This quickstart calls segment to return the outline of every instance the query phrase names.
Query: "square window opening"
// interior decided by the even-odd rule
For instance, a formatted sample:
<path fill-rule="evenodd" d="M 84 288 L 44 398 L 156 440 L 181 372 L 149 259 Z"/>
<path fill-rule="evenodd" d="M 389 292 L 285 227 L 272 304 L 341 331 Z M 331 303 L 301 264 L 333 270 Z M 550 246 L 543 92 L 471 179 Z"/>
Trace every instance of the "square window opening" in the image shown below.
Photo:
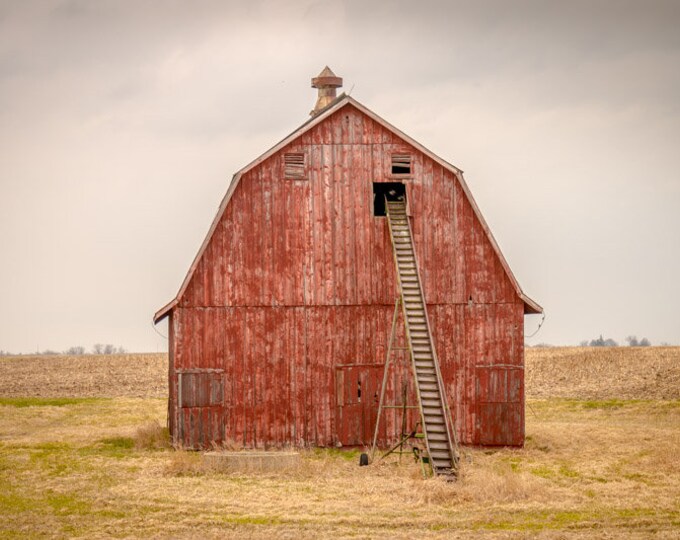
<path fill-rule="evenodd" d="M 412 175 L 412 156 L 407 154 L 393 154 L 391 161 L 391 175 Z"/>
<path fill-rule="evenodd" d="M 286 153 L 284 156 L 284 178 L 289 179 L 305 179 L 305 153 Z"/>
<path fill-rule="evenodd" d="M 404 184 L 399 182 L 373 182 L 373 204 L 374 216 L 386 216 L 385 200 L 394 201 L 401 200 L 405 200 L 406 194 Z"/>

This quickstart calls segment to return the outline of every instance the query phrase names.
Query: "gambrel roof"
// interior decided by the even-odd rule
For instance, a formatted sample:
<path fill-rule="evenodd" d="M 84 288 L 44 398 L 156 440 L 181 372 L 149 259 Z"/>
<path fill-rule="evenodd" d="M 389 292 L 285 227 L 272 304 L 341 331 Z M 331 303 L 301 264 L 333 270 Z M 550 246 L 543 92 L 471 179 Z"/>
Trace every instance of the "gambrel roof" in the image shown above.
<path fill-rule="evenodd" d="M 520 298 L 524 303 L 524 314 L 535 314 L 544 312 L 542 307 L 523 292 L 505 259 L 488 225 L 482 215 L 463 177 L 463 171 L 444 160 L 392 125 L 350 96 L 342 94 L 326 107 L 277 144 L 234 174 L 228 190 L 221 203 L 209 231 L 196 256 L 175 298 L 156 313 L 153 320 L 157 323 L 167 316 L 170 312 L 179 302 L 185 292 L 202 257 L 242 176 L 246 173 L 266 160 L 296 139 L 326 120 L 330 116 L 346 106 L 351 105 L 389 131 L 418 150 L 448 171 L 456 177 L 503 268 Z"/>

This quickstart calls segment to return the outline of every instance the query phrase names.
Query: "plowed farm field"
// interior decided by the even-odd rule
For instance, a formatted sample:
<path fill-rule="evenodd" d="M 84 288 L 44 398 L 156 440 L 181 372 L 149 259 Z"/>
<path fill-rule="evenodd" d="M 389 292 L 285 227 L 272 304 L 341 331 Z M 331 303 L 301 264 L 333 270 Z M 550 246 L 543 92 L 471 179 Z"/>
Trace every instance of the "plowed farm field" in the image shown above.
<path fill-rule="evenodd" d="M 557 347 L 555 348 L 526 348 L 526 398 L 627 399 L 680 399 L 680 347 L 616 347 L 606 348 Z M 167 397 L 167 354 L 126 354 L 121 355 L 45 356 L 24 356 L 0 358 L 0 396 L 71 397 Z"/>

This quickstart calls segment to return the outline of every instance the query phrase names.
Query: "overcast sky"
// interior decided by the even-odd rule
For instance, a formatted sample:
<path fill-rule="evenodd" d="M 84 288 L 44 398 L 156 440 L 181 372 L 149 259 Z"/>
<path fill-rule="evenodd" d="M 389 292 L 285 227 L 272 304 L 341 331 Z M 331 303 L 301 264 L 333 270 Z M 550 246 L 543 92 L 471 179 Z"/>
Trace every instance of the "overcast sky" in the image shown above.
<path fill-rule="evenodd" d="M 226 1 L 112 0 L 52 1 L 0 0 L 0 349 L 22 352 L 108 342 L 135 351 L 166 350 L 167 343 L 149 323 L 154 312 L 174 297 L 208 229 L 233 173 L 305 122 L 316 98 L 309 81 L 327 64 L 345 81 L 345 91 L 448 161 L 463 169 L 468 183 L 524 291 L 546 308 L 546 324 L 528 343 L 575 344 L 602 334 L 622 342 L 628 334 L 680 345 L 680 1 L 463 2 L 443 1 Z M 525 333 L 533 333 L 541 317 L 527 316 Z"/>

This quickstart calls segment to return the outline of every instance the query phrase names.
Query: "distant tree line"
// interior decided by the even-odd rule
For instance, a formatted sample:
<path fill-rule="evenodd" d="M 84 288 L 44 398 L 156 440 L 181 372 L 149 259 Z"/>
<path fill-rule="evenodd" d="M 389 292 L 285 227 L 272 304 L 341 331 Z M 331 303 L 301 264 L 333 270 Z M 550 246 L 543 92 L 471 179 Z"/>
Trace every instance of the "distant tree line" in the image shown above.
<path fill-rule="evenodd" d="M 120 346 L 117 347 L 111 344 L 102 344 L 98 343 L 93 345 L 91 351 L 88 352 L 84 346 L 72 346 L 62 352 L 56 351 L 51 349 L 47 349 L 42 351 L 38 351 L 33 354 L 40 355 L 58 355 L 62 354 L 67 355 L 75 355 L 94 354 L 101 355 L 124 354 L 128 352 L 124 347 Z M 0 357 L 5 356 L 13 356 L 12 352 L 0 350 Z"/>
<path fill-rule="evenodd" d="M 580 343 L 580 346 L 601 347 L 615 347 L 620 345 L 613 339 L 609 338 L 604 339 L 601 334 L 599 337 L 589 341 L 585 340 Z M 635 347 L 640 346 L 642 347 L 647 346 L 651 346 L 651 342 L 645 337 L 639 340 L 635 335 L 627 336 L 625 340 L 629 346 Z"/>
<path fill-rule="evenodd" d="M 644 347 L 649 346 L 651 346 L 651 342 L 645 337 L 641 338 L 643 339 L 638 340 L 636 336 L 632 335 L 626 338 L 626 343 L 627 341 L 628 345 L 633 347 L 638 346 Z"/>

